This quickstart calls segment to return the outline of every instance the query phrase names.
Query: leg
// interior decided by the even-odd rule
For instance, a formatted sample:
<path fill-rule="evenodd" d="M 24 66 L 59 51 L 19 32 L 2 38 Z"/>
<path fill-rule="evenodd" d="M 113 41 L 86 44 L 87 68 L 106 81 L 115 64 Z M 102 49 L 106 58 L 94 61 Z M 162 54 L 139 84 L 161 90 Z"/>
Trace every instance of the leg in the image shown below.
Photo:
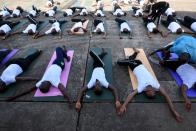
<path fill-rule="evenodd" d="M 194 22 L 196 22 L 196 19 L 193 18 L 188 16 L 186 16 L 185 15 L 184 20 L 182 23 L 183 25 L 189 28 L 190 28 L 191 24 Z"/>
<path fill-rule="evenodd" d="M 13 22 L 9 23 L 9 26 L 12 28 L 21 22 L 19 21 L 17 22 Z"/>
<path fill-rule="evenodd" d="M 167 28 L 169 25 L 168 21 L 162 20 L 161 19 L 161 23 Z"/>
<path fill-rule="evenodd" d="M 35 19 L 29 16 L 27 16 L 27 20 L 28 19 L 30 23 L 37 25 L 38 23 Z"/>
<path fill-rule="evenodd" d="M 115 20 L 118 24 L 120 28 L 120 26 L 123 22 L 127 22 L 125 20 L 118 18 L 115 19 Z"/>
<path fill-rule="evenodd" d="M 4 51 L 0 51 L 0 62 L 12 51 L 10 50 L 6 50 Z"/>
<path fill-rule="evenodd" d="M 37 51 L 32 54 L 31 54 L 25 58 L 25 60 L 28 66 L 29 65 L 33 62 L 31 61 L 33 61 L 40 55 L 41 51 L 39 50 L 37 50 Z"/>
<path fill-rule="evenodd" d="M 92 56 L 94 63 L 93 61 L 93 66 L 94 68 L 99 67 L 104 67 L 104 63 L 100 57 L 93 51 L 91 49 L 90 54 L 91 58 Z M 101 54 L 100 55 L 102 58 L 106 55 Z M 103 52 L 102 51 L 102 53 L 103 53 Z"/>
<path fill-rule="evenodd" d="M 81 22 L 83 20 L 79 19 L 71 19 L 72 22 Z"/>

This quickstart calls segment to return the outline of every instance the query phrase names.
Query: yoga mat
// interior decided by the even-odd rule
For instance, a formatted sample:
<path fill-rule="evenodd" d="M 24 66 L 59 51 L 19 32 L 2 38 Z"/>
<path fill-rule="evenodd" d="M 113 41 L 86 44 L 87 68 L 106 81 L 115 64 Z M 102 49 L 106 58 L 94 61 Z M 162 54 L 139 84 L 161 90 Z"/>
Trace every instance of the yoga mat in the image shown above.
<path fill-rule="evenodd" d="M 137 49 L 141 52 L 137 55 L 136 59 L 137 59 L 141 60 L 143 64 L 152 75 L 155 80 L 158 81 L 147 58 L 143 49 Z M 140 102 L 161 102 L 165 101 L 162 95 L 161 96 L 159 92 L 156 93 L 156 98 L 154 99 L 148 99 L 145 95 L 144 93 L 141 93 L 137 95 L 136 96 L 134 99 L 135 101 Z M 128 69 L 132 85 L 133 90 L 136 90 L 138 86 L 138 82 L 136 77 L 132 71 L 131 70 L 129 66 Z M 126 58 L 127 58 L 134 53 L 133 48 L 124 48 L 124 50 Z"/>
<path fill-rule="evenodd" d="M 12 32 L 14 32 L 19 29 L 25 24 L 29 21 L 25 19 L 23 20 L 21 20 L 20 23 L 13 27 Z"/>
<path fill-rule="evenodd" d="M 107 33 L 107 24 L 105 20 L 102 20 L 103 22 L 105 32 Z M 91 31 L 92 33 L 96 28 L 92 22 L 92 26 Z"/>
<path fill-rule="evenodd" d="M 41 90 L 37 89 L 33 98 L 34 101 L 65 101 L 65 100 L 62 94 L 57 87 L 51 87 L 48 93 L 43 93 L 39 91 Z M 70 70 L 73 57 L 74 52 L 75 51 L 72 50 L 68 51 L 68 56 L 70 56 L 71 57 L 70 62 L 65 62 L 65 68 L 62 72 L 61 77 L 61 82 L 65 87 L 66 89 L 69 74 Z M 50 61 L 48 65 L 46 70 L 50 67 L 52 63 L 55 59 L 56 57 L 56 53 L 54 52 Z"/>
<path fill-rule="evenodd" d="M 13 49 L 2 61 L 0 64 L 0 68 L 7 62 L 8 62 L 11 57 L 12 57 L 17 53 L 18 49 Z"/>
<path fill-rule="evenodd" d="M 84 94 L 84 100 L 87 101 L 91 101 L 89 102 L 96 101 L 109 100 L 113 100 L 114 98 L 113 94 L 112 93 L 109 89 L 103 88 L 102 87 L 103 91 L 102 94 L 98 96 L 94 94 L 94 93 L 93 89 L 87 91 L 86 94 L 85 96 Z M 105 57 L 104 55 L 103 61 L 105 65 L 104 69 L 105 69 L 106 80 L 111 84 L 113 83 L 112 66 L 112 58 L 111 49 L 107 48 L 104 48 L 105 50 L 108 53 Z M 91 58 L 88 62 L 86 78 L 86 86 L 90 80 L 91 76 L 92 76 L 93 68 L 93 59 Z M 95 53 L 100 54 L 102 50 L 100 49 L 102 48 L 92 48 L 91 50 L 95 51 Z"/>
<path fill-rule="evenodd" d="M 174 71 L 168 68 L 166 69 L 168 70 L 170 74 L 176 82 L 179 87 L 181 87 L 183 83 L 183 82 L 179 75 Z M 188 97 L 194 97 L 195 99 L 196 95 L 196 89 L 194 88 L 190 88 L 192 89 L 188 89 L 186 93 Z M 171 55 L 170 59 L 174 59 L 178 58 L 178 55 L 174 53 L 171 53 Z M 156 52 L 157 56 L 162 60 L 163 60 L 162 52 Z"/>
<path fill-rule="evenodd" d="M 75 32 L 74 36 L 75 35 L 82 35 L 86 33 L 82 30 L 80 28 L 78 32 Z M 87 29 L 87 28 L 89 21 L 89 20 L 85 21 L 83 24 L 83 28 L 86 29 Z M 71 28 L 72 31 L 74 26 Z M 74 23 L 74 25 L 75 25 L 75 24 Z"/>

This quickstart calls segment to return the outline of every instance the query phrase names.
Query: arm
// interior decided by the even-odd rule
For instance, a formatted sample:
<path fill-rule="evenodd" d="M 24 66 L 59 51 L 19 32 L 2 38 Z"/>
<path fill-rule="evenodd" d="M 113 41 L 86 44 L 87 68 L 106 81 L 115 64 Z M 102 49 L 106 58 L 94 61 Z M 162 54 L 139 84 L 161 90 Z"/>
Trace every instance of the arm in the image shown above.
<path fill-rule="evenodd" d="M 119 34 L 119 38 L 122 39 L 122 32 L 120 30 Z"/>
<path fill-rule="evenodd" d="M 23 33 L 20 31 L 15 32 L 11 33 L 11 35 L 19 34 Z"/>
<path fill-rule="evenodd" d="M 128 95 L 125 101 L 121 107 L 119 113 L 118 111 L 118 115 L 122 115 L 126 110 L 126 108 L 129 102 L 131 102 L 135 95 L 138 93 L 137 90 L 135 90 L 130 94 Z"/>
<path fill-rule="evenodd" d="M 169 96 L 165 91 L 164 89 L 160 87 L 160 92 L 165 98 L 169 106 L 169 108 L 172 113 L 177 121 L 180 122 L 182 121 L 182 118 L 181 117 L 174 107 L 174 106 Z"/>
<path fill-rule="evenodd" d="M 129 33 L 129 39 L 132 39 L 133 38 L 133 34 L 131 30 Z"/>
<path fill-rule="evenodd" d="M 38 34 L 34 36 L 34 39 L 36 39 L 40 37 L 42 37 L 46 35 L 45 33 L 40 33 L 42 34 Z"/>
<path fill-rule="evenodd" d="M 81 107 L 81 100 L 85 91 L 89 88 L 86 87 L 82 87 L 84 88 L 81 88 L 80 92 L 79 92 L 76 104 L 76 107 L 75 107 L 77 111 L 80 111 Z"/>
<path fill-rule="evenodd" d="M 181 92 L 183 97 L 185 100 L 185 106 L 188 112 L 191 110 L 191 102 L 188 98 L 186 94 L 186 92 L 188 88 L 187 86 L 183 84 L 181 88 Z"/>
<path fill-rule="evenodd" d="M 116 88 L 109 84 L 108 88 L 111 90 L 115 98 L 115 102 L 116 108 L 118 111 L 121 105 L 119 101 L 118 93 L 117 92 Z"/>
<path fill-rule="evenodd" d="M 16 81 L 38 81 L 39 79 L 38 78 L 28 77 L 16 77 L 16 79 L 15 77 Z"/>
<path fill-rule="evenodd" d="M 65 99 L 67 99 L 70 105 L 70 107 L 72 103 L 70 97 L 67 95 L 66 90 L 66 89 L 63 84 L 60 83 L 58 86 L 58 88 L 61 92 L 63 95 Z"/>
<path fill-rule="evenodd" d="M 60 29 L 59 34 L 59 39 L 63 38 L 62 37 L 62 31 Z"/>
<path fill-rule="evenodd" d="M 35 87 L 33 87 L 28 90 L 20 94 L 16 95 L 12 97 L 10 97 L 5 101 L 12 101 L 20 97 L 30 93 L 38 88 Z"/>
<path fill-rule="evenodd" d="M 103 39 L 107 39 L 106 38 L 107 33 L 105 32 L 103 32 Z"/>
<path fill-rule="evenodd" d="M 157 52 L 165 50 L 169 50 L 173 45 L 168 45 L 170 46 L 160 48 L 156 50 L 149 54 L 150 56 L 156 53 Z"/>

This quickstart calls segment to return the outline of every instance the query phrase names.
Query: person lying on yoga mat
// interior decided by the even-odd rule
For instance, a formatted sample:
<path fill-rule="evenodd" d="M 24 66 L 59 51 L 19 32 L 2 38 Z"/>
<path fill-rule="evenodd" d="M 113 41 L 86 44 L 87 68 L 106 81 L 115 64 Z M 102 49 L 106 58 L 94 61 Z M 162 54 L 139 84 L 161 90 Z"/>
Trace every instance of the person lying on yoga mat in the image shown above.
<path fill-rule="evenodd" d="M 106 36 L 106 32 L 104 26 L 104 22 L 103 21 L 98 19 L 94 19 L 93 23 L 95 28 L 92 32 L 92 33 L 103 34 L 103 37 L 105 40 Z M 92 37 L 92 36 L 91 35 L 91 37 Z"/>
<path fill-rule="evenodd" d="M 143 15 L 143 9 L 136 7 L 132 7 L 133 12 L 133 16 L 136 17 L 142 17 Z"/>
<path fill-rule="evenodd" d="M 122 60 L 118 60 L 117 63 L 118 64 L 122 66 L 129 66 L 130 68 L 133 72 L 136 77 L 138 82 L 138 86 L 136 90 L 129 94 L 124 103 L 121 107 L 119 111 L 119 115 L 122 115 L 126 110 L 126 108 L 128 104 L 134 97 L 136 95 L 140 93 L 144 92 L 148 99 L 154 99 L 156 96 L 156 91 L 159 91 L 165 98 L 169 106 L 169 108 L 177 121 L 180 122 L 182 119 L 178 112 L 176 110 L 169 96 L 164 89 L 165 88 L 160 87 L 160 85 L 157 80 L 154 79 L 152 75 L 146 68 L 142 63 L 140 60 L 135 59 L 137 55 L 139 52 L 140 51 L 134 48 L 133 47 L 134 53 L 127 59 Z"/>
<path fill-rule="evenodd" d="M 158 29 L 156 25 L 155 24 L 152 19 L 147 19 L 149 18 L 145 19 L 147 18 L 143 18 L 144 24 L 146 26 L 148 31 L 147 34 L 149 38 L 152 38 L 151 34 L 153 33 L 154 34 L 160 33 L 164 38 L 166 35 L 165 33 Z"/>
<path fill-rule="evenodd" d="M 175 53 L 180 57 L 185 57 L 187 60 L 188 61 L 192 63 L 196 63 L 196 38 L 192 37 L 193 36 L 184 35 L 176 39 L 173 43 L 173 44 L 168 45 L 162 48 L 156 50 L 149 54 L 150 56 L 154 54 L 159 51 L 163 51 L 163 54 L 164 60 L 168 60 L 170 56 L 170 53 Z"/>
<path fill-rule="evenodd" d="M 42 11 L 38 9 L 33 5 L 32 6 L 32 10 L 29 11 L 28 14 L 30 17 L 35 17 Z"/>
<path fill-rule="evenodd" d="M 34 80 L 38 80 L 38 79 L 30 77 L 22 77 L 18 76 L 20 75 L 27 70 L 31 63 L 40 55 L 41 51 L 42 50 L 38 50 L 36 51 L 32 54 L 24 58 L 16 58 L 11 60 L 7 63 L 4 65 L 6 65 L 6 69 L 3 72 L 0 77 L 0 92 L 2 92 L 6 91 L 9 85 L 18 81 L 23 81 Z"/>
<path fill-rule="evenodd" d="M 88 31 L 86 30 L 88 29 L 84 28 L 84 24 L 89 20 L 83 19 L 85 20 L 79 19 L 71 19 L 72 22 L 76 22 L 72 27 L 71 29 L 67 31 L 69 35 L 70 33 L 71 35 L 74 34 L 78 35 L 79 34 L 83 34 Z"/>
<path fill-rule="evenodd" d="M 173 11 L 173 9 L 169 7 L 170 8 L 167 8 L 166 12 L 165 10 L 165 15 L 168 16 L 170 15 L 174 17 L 176 16 L 176 13 L 174 9 Z"/>
<path fill-rule="evenodd" d="M 55 13 L 56 15 L 57 10 L 57 6 L 54 6 L 56 7 L 52 7 L 54 8 L 49 10 L 45 12 L 44 11 L 44 15 L 47 17 L 54 17 Z"/>
<path fill-rule="evenodd" d="M 81 10 L 85 8 L 82 7 L 71 7 L 67 9 L 66 9 L 63 15 L 65 16 L 63 17 L 72 16 L 77 10 Z"/>
<path fill-rule="evenodd" d="M 0 36 L 3 36 L 0 38 L 5 39 L 10 35 L 10 34 L 13 27 L 20 23 L 20 21 L 15 22 L 5 21 L 1 20 L 3 21 L 0 21 Z"/>
<path fill-rule="evenodd" d="M 196 19 L 192 17 L 188 16 L 184 16 L 184 20 L 183 20 L 179 18 L 176 20 L 178 21 L 183 25 L 190 29 L 196 33 Z"/>
<path fill-rule="evenodd" d="M 16 17 L 21 17 L 23 12 L 25 11 L 21 8 L 23 7 L 17 6 L 16 9 L 15 8 L 12 12 L 11 10 L 12 13 L 5 18 L 7 19 L 11 17 L 18 18 Z"/>
<path fill-rule="evenodd" d="M 4 6 L 2 11 L 0 11 L 0 18 L 10 16 L 11 15 L 13 11 Z"/>
<path fill-rule="evenodd" d="M 188 98 L 186 94 L 186 91 L 191 88 L 196 88 L 196 79 L 195 75 L 196 73 L 196 69 L 192 66 L 189 64 L 188 63 L 189 54 L 188 56 L 187 53 L 182 53 L 180 57 L 178 59 L 174 60 L 165 60 L 158 62 L 164 67 L 166 67 L 174 71 L 179 75 L 183 82 L 183 85 L 181 87 L 181 92 L 185 100 L 185 106 L 188 112 L 189 111 L 191 110 L 191 102 Z"/>
<path fill-rule="evenodd" d="M 105 14 L 103 13 L 103 9 L 99 8 L 97 9 L 96 10 L 94 14 L 95 16 L 100 17 L 105 17 Z"/>
<path fill-rule="evenodd" d="M 24 33 L 25 34 L 32 35 L 38 33 L 37 31 L 37 27 L 38 29 L 39 27 L 42 22 L 43 21 L 35 21 L 37 20 L 32 17 L 31 18 L 29 14 L 27 17 L 30 23 L 25 29 L 26 30 L 20 31 L 16 31 L 18 32 L 11 33 L 12 35 L 16 34 L 20 34 Z"/>
<path fill-rule="evenodd" d="M 80 16 L 87 16 L 89 14 L 86 8 L 84 7 L 80 7 L 79 11 L 80 9 L 80 13 L 73 16 L 73 17 Z M 77 9 L 78 9 L 78 8 L 77 7 Z"/>
<path fill-rule="evenodd" d="M 68 21 L 62 21 L 55 19 L 51 20 L 49 20 L 49 23 L 52 24 L 50 29 L 45 32 L 41 33 L 39 33 L 39 32 L 35 34 L 34 38 L 36 39 L 43 36 L 50 34 L 54 35 L 58 33 L 59 34 L 59 38 L 62 38 L 62 33 L 61 28 L 62 24 L 66 23 Z"/>
<path fill-rule="evenodd" d="M 168 28 L 170 34 L 171 33 L 182 34 L 184 31 L 181 26 L 177 23 L 176 19 L 171 15 L 169 15 L 168 17 L 167 15 L 167 20 L 161 20 L 162 24 L 167 28 Z"/>
<path fill-rule="evenodd" d="M 118 18 L 115 19 L 115 20 L 118 24 L 118 25 L 120 28 L 119 36 L 121 40 L 122 38 L 121 34 L 122 36 L 122 33 L 129 34 L 129 38 L 132 39 L 133 35 L 133 34 L 130 27 L 127 22 L 128 21 Z"/>
<path fill-rule="evenodd" d="M 12 51 L 8 49 L 6 50 L 0 50 L 0 64 L 4 58 Z"/>
<path fill-rule="evenodd" d="M 93 59 L 93 70 L 91 78 L 87 85 L 87 86 L 81 88 L 81 90 L 80 90 L 76 104 L 76 109 L 78 112 L 81 108 L 81 102 L 84 92 L 86 92 L 88 90 L 93 89 L 95 94 L 97 95 L 101 95 L 102 93 L 102 88 L 106 88 L 112 91 L 115 97 L 115 104 L 117 111 L 120 108 L 121 104 L 120 105 L 118 94 L 116 88 L 109 84 L 107 80 L 106 80 L 104 68 L 104 64 L 102 60 L 106 54 L 108 53 L 103 50 L 105 49 L 102 49 L 102 53 L 98 55 L 93 51 L 91 49 L 90 54 L 90 55 Z"/>
<path fill-rule="evenodd" d="M 115 4 L 114 7 L 114 11 L 112 13 L 113 15 L 118 17 L 125 16 L 126 16 L 126 12 L 123 12 L 121 8 L 118 4 Z"/>

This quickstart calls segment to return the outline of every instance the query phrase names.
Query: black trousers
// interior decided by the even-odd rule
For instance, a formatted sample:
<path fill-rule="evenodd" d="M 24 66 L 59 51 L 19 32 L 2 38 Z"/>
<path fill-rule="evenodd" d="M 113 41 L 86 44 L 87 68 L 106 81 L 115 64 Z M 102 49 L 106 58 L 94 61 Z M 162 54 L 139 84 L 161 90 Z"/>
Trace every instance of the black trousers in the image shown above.
<path fill-rule="evenodd" d="M 2 8 L 7 11 L 8 11 L 11 15 L 13 11 L 6 7 Z"/>
<path fill-rule="evenodd" d="M 100 53 L 102 54 L 97 55 L 95 52 L 91 51 L 90 50 L 90 55 L 93 59 L 93 69 L 97 67 L 102 67 L 103 69 L 104 65 L 103 61 L 102 61 L 104 57 L 106 54 L 105 52 Z"/>
<path fill-rule="evenodd" d="M 120 26 L 121 24 L 127 21 L 119 18 L 115 18 L 115 20 L 118 24 L 120 28 Z"/>
<path fill-rule="evenodd" d="M 176 19 L 171 15 L 170 14 L 167 18 L 167 21 L 161 20 L 163 21 L 161 21 L 164 26 L 167 27 L 168 27 L 171 22 L 176 22 Z"/>
<path fill-rule="evenodd" d="M 98 24 L 104 22 L 101 20 L 96 19 L 95 18 L 94 23 L 95 28 Z"/>
<path fill-rule="evenodd" d="M 40 55 L 40 51 L 37 50 L 36 52 L 30 55 L 25 58 L 18 58 L 10 60 L 7 64 L 6 62 L 6 66 L 9 66 L 11 64 L 15 64 L 19 65 L 22 69 L 23 71 L 27 70 L 30 64 Z"/>
<path fill-rule="evenodd" d="M 71 19 L 72 22 L 81 22 L 83 23 L 87 20 L 77 19 Z"/>
<path fill-rule="evenodd" d="M 64 50 L 60 47 L 57 47 L 56 50 L 56 58 L 53 62 L 53 64 L 55 64 L 61 67 L 62 69 L 62 71 L 65 67 L 65 65 L 64 58 L 68 59 L 67 53 L 68 52 Z"/>
<path fill-rule="evenodd" d="M 155 21 L 158 17 L 158 22 L 156 23 L 159 23 L 160 17 L 161 15 L 165 13 L 165 12 L 169 7 L 169 3 L 167 2 L 162 1 L 157 3 L 156 3 L 152 5 L 152 10 L 151 14 L 148 15 L 151 16 L 153 21 Z"/>
<path fill-rule="evenodd" d="M 4 21 L 0 21 L 0 26 L 5 25 L 3 24 L 7 24 L 10 28 L 12 28 L 18 24 L 20 23 L 20 21 L 16 22 Z"/>
<path fill-rule="evenodd" d="M 10 50 L 1 50 L 0 53 L 0 62 L 12 51 Z"/>
<path fill-rule="evenodd" d="M 192 23 L 196 22 L 196 19 L 189 16 L 185 16 L 184 19 L 184 21 L 181 21 L 182 24 L 187 27 L 190 28 Z"/>
<path fill-rule="evenodd" d="M 136 67 L 142 64 L 143 63 L 139 60 L 135 60 L 135 59 L 137 55 L 136 51 L 133 55 L 129 56 L 129 59 L 126 59 L 117 61 L 117 65 L 118 64 L 121 66 L 128 66 L 131 68 L 132 72 L 135 68 Z"/>

